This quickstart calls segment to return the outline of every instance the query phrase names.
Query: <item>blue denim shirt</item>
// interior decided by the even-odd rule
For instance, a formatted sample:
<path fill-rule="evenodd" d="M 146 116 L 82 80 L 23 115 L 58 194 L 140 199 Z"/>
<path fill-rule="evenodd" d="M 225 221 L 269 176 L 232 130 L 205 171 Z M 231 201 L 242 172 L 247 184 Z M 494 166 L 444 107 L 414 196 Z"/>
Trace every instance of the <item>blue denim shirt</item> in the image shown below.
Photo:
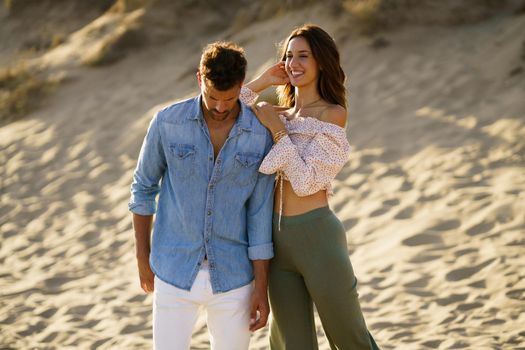
<path fill-rule="evenodd" d="M 150 264 L 153 271 L 158 278 L 181 289 L 190 290 L 203 260 L 207 256 L 213 293 L 225 292 L 249 284 L 253 279 L 253 269 L 251 260 L 270 259 L 274 256 L 271 234 L 274 177 L 258 173 L 258 167 L 272 146 L 272 140 L 268 131 L 257 119 L 249 107 L 240 102 L 241 111 L 227 139 L 215 160 L 208 129 L 201 110 L 201 96 L 170 105 L 159 111 L 152 120 L 143 143 L 131 188 L 130 211 L 140 215 L 151 215 L 156 214 L 151 245 Z M 156 195 L 160 196 L 156 207 Z"/>

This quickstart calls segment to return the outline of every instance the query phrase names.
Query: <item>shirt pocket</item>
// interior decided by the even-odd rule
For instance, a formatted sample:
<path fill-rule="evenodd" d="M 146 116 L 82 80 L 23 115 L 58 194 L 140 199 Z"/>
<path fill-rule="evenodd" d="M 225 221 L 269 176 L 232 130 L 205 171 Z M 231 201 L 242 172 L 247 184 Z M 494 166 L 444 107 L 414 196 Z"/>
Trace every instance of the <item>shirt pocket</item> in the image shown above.
<path fill-rule="evenodd" d="M 182 179 L 187 178 L 195 173 L 195 159 L 196 149 L 194 145 L 186 144 L 171 143 L 169 146 L 171 158 L 171 164 L 170 173 L 176 178 Z"/>
<path fill-rule="evenodd" d="M 246 186 L 254 184 L 257 178 L 259 166 L 262 160 L 262 154 L 251 152 L 239 152 L 235 155 L 234 168 L 232 173 L 234 185 L 242 186 Z"/>

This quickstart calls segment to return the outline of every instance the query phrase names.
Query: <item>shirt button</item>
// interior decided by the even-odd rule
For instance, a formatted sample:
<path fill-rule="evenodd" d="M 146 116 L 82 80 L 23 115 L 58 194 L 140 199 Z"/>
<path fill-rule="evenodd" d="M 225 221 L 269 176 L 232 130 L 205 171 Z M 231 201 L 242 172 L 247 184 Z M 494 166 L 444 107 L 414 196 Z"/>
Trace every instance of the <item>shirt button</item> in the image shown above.
<path fill-rule="evenodd" d="M 210 189 L 213 189 L 214 187 L 213 183 L 212 185 L 211 183 L 209 186 Z"/>
<path fill-rule="evenodd" d="M 209 161 L 213 161 L 213 157 L 210 156 L 209 159 Z"/>
<path fill-rule="evenodd" d="M 207 243 L 211 240 L 208 238 L 206 238 L 205 241 Z"/>
<path fill-rule="evenodd" d="M 217 164 L 221 164 L 221 160 L 219 160 L 221 159 L 217 160 Z"/>
<path fill-rule="evenodd" d="M 208 211 L 207 214 L 209 216 L 211 216 L 212 212 L 210 211 Z"/>

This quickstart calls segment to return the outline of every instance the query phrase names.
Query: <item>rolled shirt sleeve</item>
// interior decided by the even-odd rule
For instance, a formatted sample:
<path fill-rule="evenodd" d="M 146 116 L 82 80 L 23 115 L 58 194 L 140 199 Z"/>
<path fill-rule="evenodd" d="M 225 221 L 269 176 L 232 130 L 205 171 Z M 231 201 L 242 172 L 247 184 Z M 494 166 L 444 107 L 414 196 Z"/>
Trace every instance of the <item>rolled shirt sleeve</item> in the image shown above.
<path fill-rule="evenodd" d="M 261 173 L 258 173 L 257 181 L 253 192 L 248 201 L 247 210 L 248 249 L 248 256 L 250 260 L 267 260 L 273 258 L 274 254 L 273 250 L 272 233 L 273 200 L 274 176 Z M 265 154 L 271 147 L 271 140 L 270 137 Z"/>
<path fill-rule="evenodd" d="M 160 182 L 166 168 L 166 161 L 162 144 L 158 125 L 159 121 L 159 114 L 157 113 L 152 119 L 142 145 L 136 169 L 134 170 L 133 181 L 131 187 L 131 196 L 128 207 L 131 212 L 141 215 L 153 215 L 156 211 L 156 197 L 160 190 Z"/>

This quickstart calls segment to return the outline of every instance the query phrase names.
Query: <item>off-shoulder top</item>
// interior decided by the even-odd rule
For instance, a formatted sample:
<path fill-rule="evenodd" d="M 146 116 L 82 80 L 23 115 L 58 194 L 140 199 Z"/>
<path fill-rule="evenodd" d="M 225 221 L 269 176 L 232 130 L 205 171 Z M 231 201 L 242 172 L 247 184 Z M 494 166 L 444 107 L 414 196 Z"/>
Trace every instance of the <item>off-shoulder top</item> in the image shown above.
<path fill-rule="evenodd" d="M 259 172 L 266 174 L 277 173 L 277 179 L 280 183 L 281 199 L 279 216 L 282 214 L 282 181 L 286 180 L 290 182 L 295 193 L 299 196 L 306 196 L 316 193 L 321 190 L 326 190 L 328 196 L 333 194 L 331 182 L 347 162 L 351 148 L 347 139 L 345 128 L 311 117 L 296 117 L 290 120 L 284 116 L 280 115 L 288 134 L 275 144 L 260 165 Z M 259 96 L 248 88 L 242 87 L 240 97 L 241 101 L 247 104 L 253 104 Z"/>

